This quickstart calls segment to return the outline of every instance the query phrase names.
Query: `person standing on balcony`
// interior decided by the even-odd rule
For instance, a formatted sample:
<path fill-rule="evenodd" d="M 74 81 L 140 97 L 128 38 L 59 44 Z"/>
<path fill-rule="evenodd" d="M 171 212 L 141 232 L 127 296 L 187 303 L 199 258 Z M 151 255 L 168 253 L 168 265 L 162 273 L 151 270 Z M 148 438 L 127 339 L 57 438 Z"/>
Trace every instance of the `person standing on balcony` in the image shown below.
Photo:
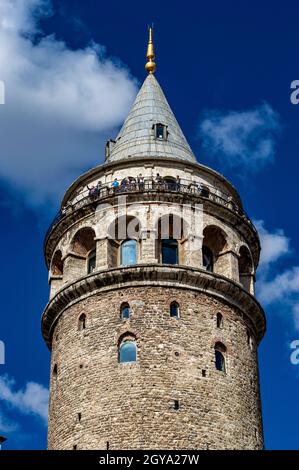
<path fill-rule="evenodd" d="M 96 188 L 97 196 L 99 196 L 102 188 L 102 182 L 100 181 L 98 181 Z"/>
<path fill-rule="evenodd" d="M 92 200 L 96 199 L 97 194 L 97 190 L 95 186 L 93 184 L 90 188 L 87 184 L 87 187 L 89 191 L 89 196 L 91 199 Z"/>
<path fill-rule="evenodd" d="M 158 188 L 158 191 L 161 187 L 162 179 L 159 173 L 157 173 L 155 179 L 155 186 L 157 190 Z"/>
<path fill-rule="evenodd" d="M 144 178 L 141 173 L 140 173 L 137 178 L 138 188 L 138 189 L 142 191 L 144 188 Z"/>
<path fill-rule="evenodd" d="M 115 178 L 111 185 L 114 191 L 117 191 L 119 188 L 119 183 L 117 179 L 118 178 Z"/>

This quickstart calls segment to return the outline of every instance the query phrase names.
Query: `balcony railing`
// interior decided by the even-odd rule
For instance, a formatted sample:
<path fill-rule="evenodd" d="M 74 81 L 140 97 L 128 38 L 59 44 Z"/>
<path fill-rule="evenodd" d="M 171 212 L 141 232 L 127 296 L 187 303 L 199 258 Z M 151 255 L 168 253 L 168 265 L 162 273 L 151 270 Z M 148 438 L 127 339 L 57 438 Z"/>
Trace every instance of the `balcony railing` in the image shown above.
<path fill-rule="evenodd" d="M 72 214 L 83 207 L 94 202 L 98 202 L 110 196 L 120 195 L 128 193 L 140 193 L 161 192 L 185 194 L 197 196 L 205 200 L 209 200 L 228 208 L 237 214 L 244 217 L 252 226 L 255 230 L 249 218 L 241 207 L 236 204 L 231 196 L 220 191 L 210 186 L 193 182 L 181 184 L 175 181 L 171 182 L 162 181 L 158 182 L 150 180 L 141 182 L 129 181 L 125 184 L 121 184 L 117 187 L 112 187 L 112 183 L 108 183 L 100 187 L 94 187 L 80 193 L 70 202 L 60 210 L 52 222 L 46 234 L 45 243 L 46 243 L 50 233 L 60 221 Z"/>

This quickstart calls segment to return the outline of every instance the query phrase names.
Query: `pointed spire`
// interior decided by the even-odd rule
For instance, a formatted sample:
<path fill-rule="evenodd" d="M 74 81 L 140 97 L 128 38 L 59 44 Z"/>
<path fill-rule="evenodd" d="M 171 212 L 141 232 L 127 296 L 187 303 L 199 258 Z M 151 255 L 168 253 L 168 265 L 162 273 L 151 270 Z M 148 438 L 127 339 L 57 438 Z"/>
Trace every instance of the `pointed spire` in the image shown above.
<path fill-rule="evenodd" d="M 196 162 L 196 158 L 191 150 L 181 129 L 171 109 L 161 88 L 154 75 L 148 74 L 122 127 L 117 137 L 107 161 L 117 161 L 140 157 L 149 157 L 153 159 L 161 157 L 172 157 L 187 161 Z M 161 139 L 155 135 L 155 124 L 160 124 L 164 126 L 165 130 L 165 138 Z"/>
<path fill-rule="evenodd" d="M 153 32 L 153 27 L 149 27 L 149 39 L 147 51 L 147 57 L 148 61 L 145 66 L 146 71 L 150 74 L 154 73 L 156 69 L 156 65 L 154 61 L 155 56 L 154 51 L 153 38 L 152 40 Z"/>
<path fill-rule="evenodd" d="M 187 161 L 196 162 L 196 159 L 173 113 L 159 84 L 154 75 L 156 68 L 153 41 L 152 35 L 153 27 L 149 27 L 149 39 L 147 51 L 147 57 L 148 61 L 145 67 L 148 74 L 123 125 L 111 149 L 108 153 L 106 162 L 109 162 L 143 157 L 152 158 L 166 157 L 179 159 Z M 163 127 L 163 135 L 158 134 L 158 128 Z"/>

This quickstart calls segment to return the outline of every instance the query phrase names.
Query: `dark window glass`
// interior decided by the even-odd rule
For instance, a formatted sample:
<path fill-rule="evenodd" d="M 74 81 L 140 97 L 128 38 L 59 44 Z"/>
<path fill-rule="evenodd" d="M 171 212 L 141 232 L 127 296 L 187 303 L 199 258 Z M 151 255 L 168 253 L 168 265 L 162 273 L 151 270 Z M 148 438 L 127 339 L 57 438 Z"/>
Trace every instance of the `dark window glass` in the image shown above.
<path fill-rule="evenodd" d="M 225 366 L 225 360 L 224 356 L 221 351 L 217 350 L 215 350 L 215 365 L 217 370 L 224 372 L 226 371 Z"/>
<path fill-rule="evenodd" d="M 87 315 L 83 314 L 79 317 L 78 327 L 79 331 L 81 331 L 85 329 L 86 327 L 86 316 Z"/>
<path fill-rule="evenodd" d="M 94 251 L 89 255 L 88 260 L 88 274 L 93 272 L 95 270 L 96 264 L 96 252 Z"/>
<path fill-rule="evenodd" d="M 221 313 L 217 313 L 217 326 L 218 328 L 222 328 L 223 326 L 223 317 Z"/>
<path fill-rule="evenodd" d="M 121 265 L 125 266 L 130 265 L 136 264 L 137 262 L 137 241 L 132 239 L 123 242 L 121 246 Z"/>
<path fill-rule="evenodd" d="M 203 262 L 203 266 L 207 271 L 212 272 L 213 272 L 213 254 L 211 250 L 208 247 L 204 246 L 203 245 L 202 252 Z"/>
<path fill-rule="evenodd" d="M 123 305 L 121 309 L 121 315 L 122 319 L 129 319 L 130 317 L 130 309 L 129 305 Z"/>
<path fill-rule="evenodd" d="M 177 303 L 176 302 L 172 302 L 174 303 L 171 303 L 170 308 L 170 317 L 180 318 L 179 317 L 179 307 Z"/>
<path fill-rule="evenodd" d="M 162 263 L 165 264 L 178 264 L 178 244 L 177 240 L 167 239 L 163 240 L 162 241 Z"/>
<path fill-rule="evenodd" d="M 165 126 L 162 124 L 157 124 L 156 127 L 156 138 L 159 139 L 164 139 L 165 137 Z"/>
<path fill-rule="evenodd" d="M 135 362 L 137 358 L 137 349 L 135 341 L 126 341 L 121 344 L 121 345 L 119 349 L 119 362 L 122 363 L 131 362 Z"/>

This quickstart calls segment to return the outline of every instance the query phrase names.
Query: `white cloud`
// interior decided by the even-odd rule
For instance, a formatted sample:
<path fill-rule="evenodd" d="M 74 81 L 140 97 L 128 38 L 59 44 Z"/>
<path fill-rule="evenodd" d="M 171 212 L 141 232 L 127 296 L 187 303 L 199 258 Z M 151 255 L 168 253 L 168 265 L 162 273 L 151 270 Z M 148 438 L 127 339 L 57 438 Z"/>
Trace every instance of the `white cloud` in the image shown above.
<path fill-rule="evenodd" d="M 285 235 L 282 229 L 277 229 L 272 232 L 268 231 L 265 227 L 264 221 L 260 220 L 255 220 L 254 223 L 259 233 L 261 245 L 261 250 L 260 267 L 267 268 L 270 263 L 274 263 L 283 256 L 291 252 L 290 245 L 290 240 Z"/>
<path fill-rule="evenodd" d="M 50 15 L 51 0 L 1 0 L 0 9 L 0 79 L 4 81 L 6 104 L 0 106 L 0 177 L 6 181 L 14 188 L 24 190 L 31 202 L 43 202 L 48 199 L 57 199 L 62 191 L 82 170 L 102 161 L 104 152 L 104 142 L 107 137 L 115 134 L 115 130 L 125 117 L 136 93 L 136 84 L 126 68 L 105 55 L 105 48 L 93 43 L 80 50 L 72 50 L 63 42 L 56 39 L 54 35 L 45 37 L 38 30 L 38 20 L 45 15 Z"/>
<path fill-rule="evenodd" d="M 262 302 L 263 303 L 268 305 L 278 301 L 284 301 L 287 303 L 288 299 L 290 299 L 295 295 L 299 295 L 299 266 L 295 266 L 290 269 L 286 270 L 280 274 L 278 274 L 273 278 L 269 280 L 264 280 L 259 286 L 259 296 Z"/>
<path fill-rule="evenodd" d="M 8 434 L 12 432 L 15 432 L 19 427 L 20 426 L 16 423 L 14 422 L 10 422 L 0 411 L 0 434 Z"/>
<path fill-rule="evenodd" d="M 32 382 L 28 382 L 23 390 L 15 390 L 15 381 L 10 379 L 6 376 L 0 376 L 0 400 L 16 409 L 23 414 L 31 414 L 40 417 L 46 424 L 48 412 L 48 399 L 49 393 L 47 389 L 38 383 Z"/>
<path fill-rule="evenodd" d="M 275 229 L 271 231 L 266 228 L 264 221 L 260 220 L 254 222 L 259 232 L 261 243 L 261 260 L 260 264 L 261 268 L 258 272 L 257 283 L 256 287 L 257 295 L 263 306 L 268 307 L 273 307 L 285 313 L 289 312 L 288 317 L 293 319 L 295 329 L 299 331 L 299 266 L 292 266 L 286 269 L 281 268 L 280 262 L 284 256 L 293 252 L 290 246 L 290 239 L 284 233 L 283 229 Z"/>
<path fill-rule="evenodd" d="M 230 167 L 250 169 L 256 171 L 262 168 L 267 164 L 273 161 L 275 156 L 275 137 L 280 128 L 278 115 L 269 104 L 265 103 L 255 108 L 245 111 L 229 111 L 225 113 L 217 110 L 206 113 L 199 127 L 199 136 L 202 140 L 203 146 L 209 153 L 219 159 L 220 162 Z"/>

